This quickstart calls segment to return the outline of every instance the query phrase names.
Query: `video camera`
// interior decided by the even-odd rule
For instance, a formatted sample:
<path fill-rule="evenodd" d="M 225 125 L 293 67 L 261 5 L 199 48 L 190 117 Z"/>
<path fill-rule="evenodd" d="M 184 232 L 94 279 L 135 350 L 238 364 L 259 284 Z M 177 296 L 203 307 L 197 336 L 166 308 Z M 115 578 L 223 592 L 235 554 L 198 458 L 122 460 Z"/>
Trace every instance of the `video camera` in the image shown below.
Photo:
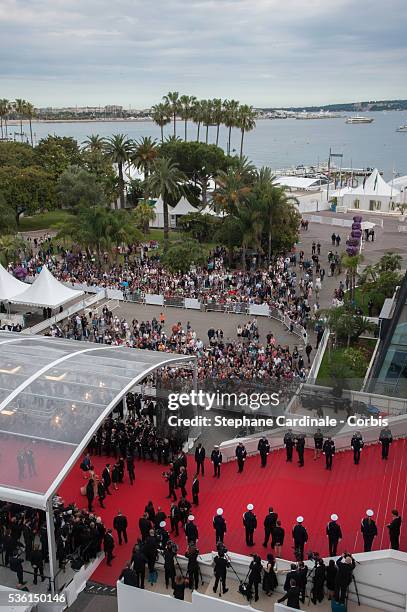
<path fill-rule="evenodd" d="M 228 549 L 227 548 L 223 542 L 219 541 L 216 545 L 217 553 L 224 556 L 228 553 Z"/>

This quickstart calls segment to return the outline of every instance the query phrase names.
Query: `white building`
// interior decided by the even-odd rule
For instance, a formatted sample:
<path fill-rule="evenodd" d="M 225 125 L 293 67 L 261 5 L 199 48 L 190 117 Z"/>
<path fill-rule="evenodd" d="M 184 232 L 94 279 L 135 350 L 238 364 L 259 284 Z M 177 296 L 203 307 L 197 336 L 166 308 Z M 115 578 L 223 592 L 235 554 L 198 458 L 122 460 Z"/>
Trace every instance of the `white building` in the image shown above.
<path fill-rule="evenodd" d="M 370 176 L 365 179 L 360 185 L 355 188 L 346 187 L 333 191 L 330 195 L 331 198 L 335 198 L 337 203 L 337 210 L 356 210 L 387 213 L 397 213 L 397 207 L 400 202 L 401 194 L 394 181 L 387 183 L 380 174 L 378 170 L 374 169 Z"/>

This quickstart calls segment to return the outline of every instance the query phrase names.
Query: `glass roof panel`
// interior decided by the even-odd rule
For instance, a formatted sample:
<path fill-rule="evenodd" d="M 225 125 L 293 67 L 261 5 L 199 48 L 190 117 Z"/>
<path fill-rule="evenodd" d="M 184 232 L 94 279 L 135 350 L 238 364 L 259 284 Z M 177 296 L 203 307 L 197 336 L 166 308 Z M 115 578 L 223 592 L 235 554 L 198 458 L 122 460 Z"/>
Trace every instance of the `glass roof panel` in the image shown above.
<path fill-rule="evenodd" d="M 62 480 L 68 471 L 67 463 L 73 463 L 80 454 L 92 433 L 115 405 L 115 400 L 124 395 L 126 389 L 143 378 L 152 369 L 164 363 L 179 360 L 191 361 L 191 357 L 184 357 L 179 355 L 57 339 L 43 336 L 27 336 L 20 334 L 0 331 L 0 455 L 0 487 L 7 490 L 7 499 L 13 500 L 12 490 L 43 495 Z"/>

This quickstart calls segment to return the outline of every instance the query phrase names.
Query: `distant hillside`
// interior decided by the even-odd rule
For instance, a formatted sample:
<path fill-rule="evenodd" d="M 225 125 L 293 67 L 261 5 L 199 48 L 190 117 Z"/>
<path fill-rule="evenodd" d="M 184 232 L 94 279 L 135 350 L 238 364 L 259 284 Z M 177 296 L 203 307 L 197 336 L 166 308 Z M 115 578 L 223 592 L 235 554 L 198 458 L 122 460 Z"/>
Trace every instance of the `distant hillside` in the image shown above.
<path fill-rule="evenodd" d="M 342 103 L 318 106 L 283 107 L 278 108 L 282 110 L 297 111 L 317 112 L 321 109 L 325 111 L 330 111 L 334 112 L 343 111 L 349 112 L 395 110 L 407 110 L 407 100 L 385 100 L 383 101 L 368 101 L 348 103 Z M 275 110 L 275 108 L 268 108 L 266 109 L 261 109 L 268 111 Z"/>

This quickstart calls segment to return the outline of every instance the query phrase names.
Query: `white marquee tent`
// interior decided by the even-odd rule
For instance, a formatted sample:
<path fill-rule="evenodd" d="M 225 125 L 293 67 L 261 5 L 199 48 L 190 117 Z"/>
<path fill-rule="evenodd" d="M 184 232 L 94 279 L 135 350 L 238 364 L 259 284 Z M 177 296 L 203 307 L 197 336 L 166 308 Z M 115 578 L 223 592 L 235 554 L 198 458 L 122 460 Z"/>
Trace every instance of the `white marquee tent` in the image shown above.
<path fill-rule="evenodd" d="M 68 302 L 81 296 L 85 292 L 72 289 L 63 284 L 54 277 L 45 265 L 44 265 L 39 275 L 32 285 L 28 286 L 25 290 L 8 301 L 17 304 L 21 304 L 36 307 L 40 307 L 57 308 Z"/>
<path fill-rule="evenodd" d="M 198 212 L 198 210 L 190 204 L 188 200 L 183 196 L 178 202 L 175 207 L 169 207 L 169 224 L 171 228 L 176 228 L 176 220 L 178 216 L 183 216 L 193 212 Z M 164 228 L 164 207 L 163 202 L 161 196 L 157 199 L 154 205 L 154 210 L 156 214 L 154 221 L 150 221 L 150 227 L 155 228 Z"/>
<path fill-rule="evenodd" d="M 13 276 L 0 264 L 0 301 L 9 301 L 15 296 L 21 295 L 29 286 L 26 283 L 22 282 Z"/>
<path fill-rule="evenodd" d="M 332 192 L 332 196 L 337 198 L 338 206 L 346 209 L 359 210 L 366 210 L 374 212 L 392 212 L 396 210 L 397 203 L 400 203 L 400 192 L 394 185 L 385 181 L 381 175 L 377 168 L 356 188 L 345 188 Z"/>

